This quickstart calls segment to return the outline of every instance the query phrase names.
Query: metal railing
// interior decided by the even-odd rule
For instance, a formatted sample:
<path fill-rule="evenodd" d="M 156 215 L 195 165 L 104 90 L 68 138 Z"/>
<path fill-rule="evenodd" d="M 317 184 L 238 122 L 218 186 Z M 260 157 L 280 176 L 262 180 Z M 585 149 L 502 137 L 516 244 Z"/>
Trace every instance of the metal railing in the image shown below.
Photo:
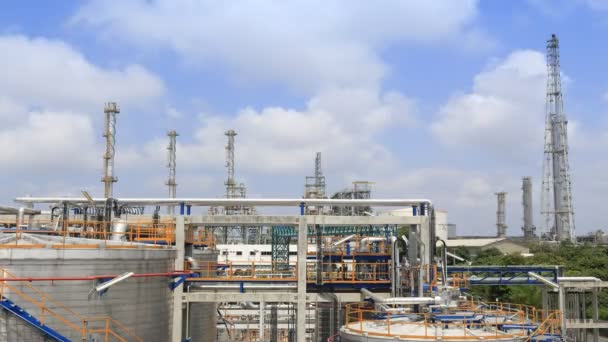
<path fill-rule="evenodd" d="M 25 241 L 22 234 L 48 235 L 63 238 L 51 240 L 50 242 L 56 241 L 50 247 L 55 248 L 96 248 L 100 247 L 107 248 L 140 248 L 142 243 L 151 248 L 173 244 L 175 241 L 175 224 L 171 221 L 154 222 L 152 221 L 112 222 L 86 220 L 36 220 L 34 227 L 17 225 L 14 221 L 6 221 L 0 222 L 1 231 L 15 233 L 14 241 L 0 244 L 0 248 L 45 248 L 46 244 Z M 76 244 L 68 238 L 82 238 L 98 240 L 103 243 L 100 244 L 96 242 Z M 114 229 L 112 225 L 122 225 L 121 229 Z M 117 243 L 107 244 L 108 240 Z M 196 235 L 192 234 L 193 240 Z"/>
<path fill-rule="evenodd" d="M 216 261 L 201 261 L 197 260 L 193 262 L 185 262 L 184 269 L 198 274 L 198 277 L 192 277 L 188 278 L 189 281 L 204 280 L 232 280 L 265 281 L 297 281 L 297 263 L 290 263 L 287 269 L 282 268 L 283 264 L 279 264 L 271 262 L 266 262 L 254 261 L 247 263 L 232 263 L 234 262 L 219 263 Z"/>
<path fill-rule="evenodd" d="M 561 315 L 562 313 L 558 311 L 553 311 L 548 316 L 539 326 L 528 338 L 526 342 L 532 341 L 534 337 L 541 336 L 547 334 L 557 335 L 561 334 Z"/>
<path fill-rule="evenodd" d="M 559 334 L 559 321 L 560 313 L 555 311 L 550 313 L 546 318 L 542 318 L 542 310 L 537 310 L 533 307 L 524 305 L 504 303 L 483 304 L 476 302 L 465 302 L 453 312 L 461 313 L 465 310 L 470 314 L 469 318 L 463 317 L 461 321 L 457 320 L 443 321 L 438 322 L 432 313 L 424 312 L 417 313 L 407 312 L 408 317 L 417 317 L 417 320 L 403 320 L 404 313 L 378 310 L 366 303 L 346 304 L 345 330 L 349 332 L 371 336 L 393 337 L 419 339 L 436 339 L 437 333 L 450 328 L 449 339 L 477 340 L 482 336 L 486 338 L 528 338 L 529 342 L 532 336 L 542 335 L 548 332 Z M 482 329 L 485 335 L 475 336 L 470 333 L 470 329 Z M 488 320 L 477 320 L 469 319 L 478 315 L 483 315 Z M 529 326 L 539 325 L 537 329 L 530 334 Z M 512 328 L 503 330 L 504 324 L 510 324 Z M 496 317 L 508 318 L 508 322 L 502 321 Z M 458 335 L 458 331 L 462 331 L 462 335 Z M 373 326 L 373 330 L 367 328 Z"/>
<path fill-rule="evenodd" d="M 198 274 L 198 277 L 189 277 L 188 281 L 207 280 L 218 280 L 277 281 L 297 281 L 297 262 L 290 262 L 287 268 L 281 263 L 257 261 L 243 262 L 230 262 L 220 263 L 213 261 L 194 260 L 185 262 L 184 269 Z M 347 261 L 349 262 L 327 262 L 320 264 L 323 269 L 321 273 L 323 283 L 390 283 L 390 270 L 388 262 L 367 263 Z M 317 282 L 317 269 L 319 265 L 316 261 L 307 261 L 306 266 L 307 282 Z"/>
<path fill-rule="evenodd" d="M 129 329 L 119 322 L 108 316 L 102 317 L 85 317 L 76 312 L 55 300 L 52 296 L 37 289 L 24 281 L 17 282 L 32 292 L 26 293 L 20 290 L 15 286 L 11 285 L 6 281 L 0 279 L 0 299 L 8 298 L 16 295 L 33 305 L 40 314 L 37 318 L 42 326 L 48 325 L 49 320 L 62 324 L 77 333 L 82 337 L 82 341 L 86 341 L 89 334 L 98 334 L 105 338 L 106 342 L 111 336 L 122 342 L 133 341 L 143 342 L 143 340 Z M 0 273 L 3 279 L 8 278 L 17 278 L 5 269 L 0 269 Z M 31 312 L 31 314 L 36 314 L 36 312 Z"/>

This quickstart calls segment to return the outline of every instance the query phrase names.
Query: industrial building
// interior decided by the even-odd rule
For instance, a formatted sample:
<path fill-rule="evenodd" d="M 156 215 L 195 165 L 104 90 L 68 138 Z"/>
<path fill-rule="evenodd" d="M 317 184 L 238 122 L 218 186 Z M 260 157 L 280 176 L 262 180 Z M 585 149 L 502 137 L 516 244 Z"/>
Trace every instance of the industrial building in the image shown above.
<path fill-rule="evenodd" d="M 351 342 L 416 341 L 577 341 L 598 340 L 599 329 L 608 327 L 608 323 L 599 321 L 598 293 L 608 282 L 592 277 L 564 277 L 564 268 L 558 265 L 502 266 L 449 265 L 448 258 L 459 247 L 469 248 L 473 254 L 488 248 L 497 248 L 505 253 L 529 253 L 527 248 L 506 238 L 505 191 L 497 192 L 497 238 L 456 239 L 446 211 L 438 209 L 432 200 L 423 198 L 373 198 L 371 181 L 357 181 L 329 196 L 321 162 L 322 152 L 316 153 L 314 175 L 305 178 L 303 194 L 287 198 L 248 198 L 246 184 L 237 182 L 235 160 L 237 131 L 225 130 L 226 175 L 224 197 L 178 197 L 176 130 L 168 131 L 168 197 L 153 198 L 114 197 L 114 186 L 119 185 L 114 162 L 118 104 L 111 102 L 104 105 L 106 149 L 103 158 L 104 197 L 94 197 L 85 191 L 74 197 L 16 197 L 17 207 L 0 207 L 0 299 L 0 341 L 286 341 L 342 341 Z M 542 202 L 547 222 L 544 238 L 563 241 L 575 237 L 566 145 L 565 119 L 562 111 L 557 38 L 553 35 L 548 43 L 550 95 L 547 100 L 558 106 L 548 109 L 546 159 L 554 167 L 545 174 L 543 189 L 560 195 L 551 207 Z M 542 307 L 483 300 L 468 294 L 474 286 L 536 286 L 542 290 Z M 531 178 L 523 178 L 524 238 L 536 238 L 532 215 Z M 271 213 L 276 208 L 289 208 L 291 215 Z M 193 207 L 203 214 L 192 214 Z"/>

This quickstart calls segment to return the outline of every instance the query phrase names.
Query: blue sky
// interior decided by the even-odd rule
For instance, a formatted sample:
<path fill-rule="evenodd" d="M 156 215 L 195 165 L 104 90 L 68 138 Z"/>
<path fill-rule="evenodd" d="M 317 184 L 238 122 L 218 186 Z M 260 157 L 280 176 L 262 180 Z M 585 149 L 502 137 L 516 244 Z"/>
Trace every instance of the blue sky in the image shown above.
<path fill-rule="evenodd" d="M 304 176 L 312 174 L 315 151 L 322 151 L 329 191 L 336 191 L 361 178 L 375 182 L 375 197 L 429 197 L 467 234 L 492 234 L 495 230 L 495 191 L 508 191 L 507 223 L 511 235 L 521 234 L 521 176 L 534 177 L 536 225 L 540 227 L 540 186 L 544 109 L 545 69 L 544 60 L 545 40 L 554 32 L 560 37 L 566 111 L 570 120 L 571 160 L 577 228 L 580 233 L 606 227 L 601 211 L 608 191 L 608 163 L 604 156 L 608 141 L 608 125 L 605 108 L 608 100 L 608 80 L 604 71 L 607 48 L 603 42 L 608 32 L 608 0 L 457 1 L 385 1 L 382 6 L 366 2 L 332 1 L 241 2 L 156 0 L 94 1 L 68 2 L 5 1 L 0 12 L 0 58 L 7 74 L 0 79 L 0 134 L 4 203 L 22 195 L 75 195 L 83 188 L 96 195 L 102 194 L 101 173 L 103 102 L 110 100 L 119 102 L 116 172 L 119 179 L 115 192 L 117 196 L 165 196 L 167 129 L 178 130 L 178 196 L 219 197 L 223 191 L 224 129 L 237 129 L 237 177 L 247 183 L 251 197 L 302 196 Z"/>

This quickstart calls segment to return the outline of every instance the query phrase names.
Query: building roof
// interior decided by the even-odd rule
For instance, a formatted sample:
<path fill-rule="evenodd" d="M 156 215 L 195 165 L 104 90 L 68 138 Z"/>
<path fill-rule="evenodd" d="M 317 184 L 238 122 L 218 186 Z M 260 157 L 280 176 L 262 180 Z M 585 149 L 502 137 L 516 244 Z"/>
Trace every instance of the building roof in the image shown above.
<path fill-rule="evenodd" d="M 506 238 L 476 238 L 472 239 L 450 239 L 446 240 L 447 247 L 483 247 L 497 243 L 506 240 Z"/>

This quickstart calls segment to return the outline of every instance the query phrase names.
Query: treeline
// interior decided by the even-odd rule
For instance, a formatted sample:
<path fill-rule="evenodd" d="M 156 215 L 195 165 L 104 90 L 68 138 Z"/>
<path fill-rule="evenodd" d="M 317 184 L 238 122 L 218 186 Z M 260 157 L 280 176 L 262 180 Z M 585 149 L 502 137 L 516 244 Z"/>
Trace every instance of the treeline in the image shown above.
<path fill-rule="evenodd" d="M 496 249 L 484 250 L 474 257 L 470 257 L 465 249 L 456 251 L 456 254 L 472 261 L 473 265 L 560 265 L 565 267 L 565 276 L 593 276 L 608 282 L 608 248 L 603 246 L 575 245 L 566 242 L 560 245 L 536 244 L 530 246 L 530 251 L 534 256 L 524 257 L 516 254 L 508 255 L 503 255 Z M 482 297 L 484 300 L 526 304 L 542 307 L 542 296 L 539 286 L 521 286 L 480 286 L 471 288 L 471 294 Z M 608 291 L 604 290 L 600 293 L 599 304 L 601 320 L 608 320 Z M 587 308 L 589 318 L 591 313 L 590 304 Z"/>

